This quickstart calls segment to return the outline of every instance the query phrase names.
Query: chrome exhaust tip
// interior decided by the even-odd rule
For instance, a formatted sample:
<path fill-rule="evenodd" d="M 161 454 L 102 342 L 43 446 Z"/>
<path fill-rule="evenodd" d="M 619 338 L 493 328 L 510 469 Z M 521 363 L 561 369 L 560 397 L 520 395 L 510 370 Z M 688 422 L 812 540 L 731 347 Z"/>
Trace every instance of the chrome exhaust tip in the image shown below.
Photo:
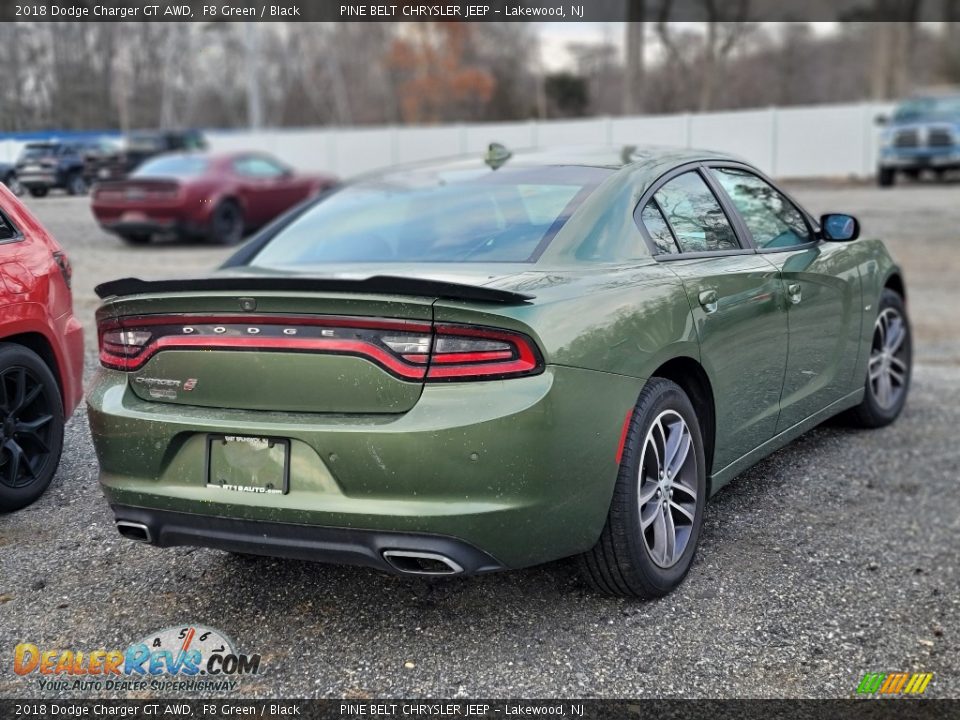
<path fill-rule="evenodd" d="M 464 573 L 464 568 L 453 560 L 443 555 L 436 553 L 400 550 L 387 550 L 382 553 L 385 560 L 395 569 L 403 574 L 427 576 L 454 575 Z"/>
<path fill-rule="evenodd" d="M 116 520 L 116 528 L 121 535 L 129 539 L 148 544 L 152 542 L 151 534 L 149 529 L 145 524 L 130 521 L 120 520 Z"/>

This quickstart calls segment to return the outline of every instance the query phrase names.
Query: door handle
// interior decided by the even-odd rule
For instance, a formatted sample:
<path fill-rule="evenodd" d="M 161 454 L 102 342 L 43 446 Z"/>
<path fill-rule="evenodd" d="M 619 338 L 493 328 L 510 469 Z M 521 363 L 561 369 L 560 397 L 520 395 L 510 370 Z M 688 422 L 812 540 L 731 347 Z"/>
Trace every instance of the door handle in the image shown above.
<path fill-rule="evenodd" d="M 717 311 L 718 305 L 718 292 L 712 289 L 710 290 L 705 290 L 700 292 L 698 298 L 699 302 L 707 314 L 711 314 Z"/>
<path fill-rule="evenodd" d="M 792 283 L 787 286 L 787 294 L 791 304 L 797 304 L 801 302 L 802 296 L 802 289 L 800 283 Z"/>

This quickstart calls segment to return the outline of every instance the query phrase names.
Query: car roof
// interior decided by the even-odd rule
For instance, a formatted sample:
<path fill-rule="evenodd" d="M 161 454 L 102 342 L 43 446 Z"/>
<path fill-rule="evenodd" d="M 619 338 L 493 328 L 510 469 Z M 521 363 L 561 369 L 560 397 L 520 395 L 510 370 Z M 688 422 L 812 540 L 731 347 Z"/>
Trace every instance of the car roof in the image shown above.
<path fill-rule="evenodd" d="M 573 146 L 564 148 L 552 147 L 516 151 L 509 162 L 516 165 L 580 165 L 612 168 L 617 169 L 633 165 L 658 164 L 665 160 L 683 162 L 717 158 L 734 159 L 730 156 L 712 151 L 664 146 L 624 144 L 626 145 Z"/>
<path fill-rule="evenodd" d="M 558 166 L 576 166 L 606 168 L 613 170 L 628 168 L 642 171 L 645 167 L 662 169 L 666 165 L 679 165 L 691 162 L 711 160 L 725 160 L 743 162 L 740 158 L 724 153 L 709 150 L 647 145 L 585 145 L 514 150 L 507 148 L 511 156 L 500 166 L 510 168 L 528 168 Z M 388 176 L 397 173 L 417 172 L 440 173 L 460 170 L 479 169 L 487 163 L 483 152 L 466 156 L 462 155 L 389 167 L 363 174 L 354 180 Z"/>

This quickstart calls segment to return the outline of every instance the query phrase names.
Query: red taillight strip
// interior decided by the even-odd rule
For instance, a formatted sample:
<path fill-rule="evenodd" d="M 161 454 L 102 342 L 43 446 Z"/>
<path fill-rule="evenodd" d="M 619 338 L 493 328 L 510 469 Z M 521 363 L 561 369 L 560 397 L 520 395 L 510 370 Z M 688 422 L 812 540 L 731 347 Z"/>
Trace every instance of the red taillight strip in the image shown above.
<path fill-rule="evenodd" d="M 259 315 L 212 315 L 173 314 L 165 315 L 128 316 L 112 321 L 105 321 L 99 330 L 128 329 L 145 326 L 182 324 L 187 325 L 226 324 L 240 325 L 247 323 L 255 325 L 326 326 L 365 329 L 387 329 L 412 332 L 432 332 L 432 326 L 422 321 L 410 320 L 365 319 L 348 316 L 299 316 L 295 315 L 283 316 Z"/>
<path fill-rule="evenodd" d="M 487 362 L 513 359 L 514 355 L 513 351 L 507 350 L 500 351 L 486 351 L 454 353 L 442 353 L 433 355 L 430 359 L 431 363 L 449 364 Z"/>
<path fill-rule="evenodd" d="M 402 379 L 448 381 L 513 377 L 539 373 L 543 368 L 542 358 L 531 339 L 521 333 L 477 326 L 447 325 L 432 326 L 421 321 L 366 319 L 344 316 L 300 316 L 175 314 L 135 316 L 103 321 L 99 327 L 101 351 L 100 360 L 105 367 L 125 371 L 138 370 L 161 350 L 202 348 L 207 349 L 315 352 L 358 356 L 371 361 Z M 463 336 L 506 343 L 513 349 L 438 353 L 434 355 L 423 353 L 395 354 L 378 343 L 358 338 L 273 337 L 256 334 L 241 337 L 224 335 L 163 335 L 152 339 L 142 348 L 120 346 L 103 340 L 104 333 L 114 330 L 129 330 L 157 326 L 187 326 L 225 325 L 247 326 L 334 327 L 362 330 L 381 330 L 405 333 L 429 333 L 435 338 Z"/>
<path fill-rule="evenodd" d="M 162 350 L 189 349 L 199 347 L 206 349 L 304 351 L 311 351 L 334 354 L 356 355 L 371 360 L 406 379 L 423 379 L 425 372 L 423 367 L 406 365 L 386 351 L 372 344 L 361 341 L 315 338 L 308 339 L 300 338 L 214 337 L 180 337 L 168 336 L 159 338 L 145 347 L 140 355 L 130 358 L 101 354 L 101 362 L 106 366 L 125 371 L 131 371 L 140 368 L 154 355 Z"/>

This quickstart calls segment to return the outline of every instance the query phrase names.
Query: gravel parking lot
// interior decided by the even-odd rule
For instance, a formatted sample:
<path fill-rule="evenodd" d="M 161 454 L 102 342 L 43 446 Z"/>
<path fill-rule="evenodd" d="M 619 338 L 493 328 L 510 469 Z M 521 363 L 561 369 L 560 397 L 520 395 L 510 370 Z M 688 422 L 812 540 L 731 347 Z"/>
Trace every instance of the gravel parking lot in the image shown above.
<path fill-rule="evenodd" d="M 913 392 L 902 419 L 892 427 L 870 433 L 829 425 L 817 429 L 737 479 L 708 506 L 700 553 L 687 580 L 672 597 L 647 603 L 598 596 L 582 586 L 570 562 L 499 575 L 436 582 L 387 576 L 373 571 L 267 559 L 244 559 L 209 550 L 147 548 L 120 538 L 97 485 L 97 467 L 83 408 L 69 424 L 62 465 L 48 493 L 35 506 L 0 519 L 0 696 L 37 697 L 36 680 L 17 677 L 12 670 L 13 647 L 23 641 L 51 648 L 120 648 L 158 628 L 194 622 L 221 629 L 245 652 L 263 654 L 262 674 L 243 680 L 239 696 L 458 697 L 850 697 L 864 672 L 923 671 L 936 675 L 926 695 L 960 698 L 960 562 L 960 454 L 953 429 L 960 424 L 960 323 L 956 311 L 956 272 L 960 265 L 960 186 L 911 185 L 883 192 L 868 186 L 802 183 L 791 188 L 812 211 L 845 211 L 859 215 L 866 235 L 885 237 L 905 268 L 917 346 Z M 92 287 L 99 281 L 127 275 L 160 276 L 209 269 L 230 251 L 168 242 L 132 250 L 96 228 L 85 200 L 56 196 L 27 202 L 67 249 L 74 264 L 76 305 L 87 327 L 88 371 L 95 365 Z"/>

